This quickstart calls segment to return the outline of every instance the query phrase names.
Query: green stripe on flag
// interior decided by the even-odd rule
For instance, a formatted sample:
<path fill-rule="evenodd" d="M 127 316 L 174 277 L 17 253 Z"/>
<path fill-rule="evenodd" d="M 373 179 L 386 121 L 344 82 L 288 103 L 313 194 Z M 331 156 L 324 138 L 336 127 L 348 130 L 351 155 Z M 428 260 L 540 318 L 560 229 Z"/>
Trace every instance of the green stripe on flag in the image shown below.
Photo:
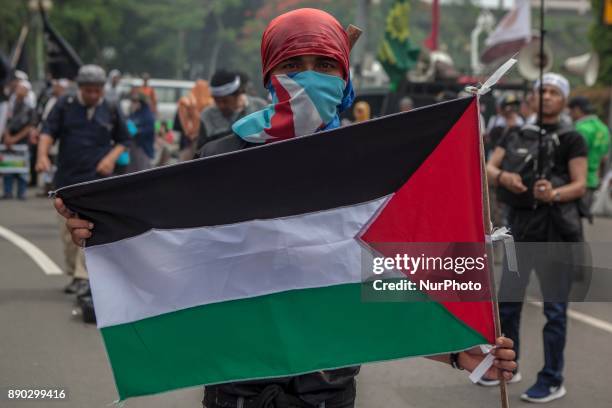
<path fill-rule="evenodd" d="M 361 363 L 435 354 L 464 349 L 487 342 L 482 336 L 451 315 L 442 305 L 434 302 L 363 302 L 361 298 L 361 284 L 347 284 L 321 288 L 297 290 L 191 308 L 127 324 L 101 328 L 121 399 L 192 386 L 258 378 L 275 377 L 310 372 L 325 368 L 337 368 Z"/>

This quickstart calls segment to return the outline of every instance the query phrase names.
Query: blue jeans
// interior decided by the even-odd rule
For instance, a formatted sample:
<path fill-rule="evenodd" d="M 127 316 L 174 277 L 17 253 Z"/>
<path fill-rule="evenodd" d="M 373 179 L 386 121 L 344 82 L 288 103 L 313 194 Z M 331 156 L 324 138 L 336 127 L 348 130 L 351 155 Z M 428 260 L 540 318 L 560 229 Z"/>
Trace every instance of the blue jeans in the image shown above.
<path fill-rule="evenodd" d="M 14 180 L 17 179 L 17 196 L 20 198 L 25 198 L 26 191 L 27 187 L 27 180 L 25 175 L 19 174 L 7 174 L 3 176 L 4 196 L 7 197 L 13 197 L 13 188 Z"/>
<path fill-rule="evenodd" d="M 538 382 L 544 383 L 553 386 L 559 386 L 563 381 L 564 353 L 564 348 L 566 343 L 567 321 L 567 302 L 544 302 L 544 314 L 547 320 L 543 330 L 544 360 L 544 366 L 538 374 Z M 500 302 L 500 315 L 502 330 L 505 336 L 513 339 L 518 361 L 520 349 L 519 331 L 521 312 L 523 303 L 519 302 Z"/>
<path fill-rule="evenodd" d="M 544 366 L 538 374 L 538 382 L 553 386 L 558 386 L 563 382 L 564 350 L 566 342 L 567 324 L 567 300 L 572 284 L 570 268 L 563 264 L 551 263 L 542 247 L 525 243 L 517 243 L 518 264 L 520 275 L 509 271 L 505 262 L 499 291 L 500 305 L 500 320 L 502 333 L 513 340 L 518 362 L 520 350 L 520 342 L 519 329 L 524 296 L 532 271 L 536 271 L 544 301 L 544 307 L 543 311 L 547 321 L 543 329 Z"/>

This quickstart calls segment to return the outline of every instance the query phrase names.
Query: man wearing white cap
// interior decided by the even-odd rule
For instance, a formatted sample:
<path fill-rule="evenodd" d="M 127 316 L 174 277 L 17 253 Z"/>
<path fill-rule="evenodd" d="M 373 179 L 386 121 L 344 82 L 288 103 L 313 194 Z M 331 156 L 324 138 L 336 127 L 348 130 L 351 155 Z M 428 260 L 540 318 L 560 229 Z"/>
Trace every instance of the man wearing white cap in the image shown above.
<path fill-rule="evenodd" d="M 30 84 L 28 75 L 24 71 L 17 70 L 13 73 L 13 77 L 12 86 L 10 83 L 8 88 L 12 88 L 14 91 L 14 87 L 19 83 L 24 83 L 29 85 L 28 92 L 27 97 L 26 95 L 25 101 L 27 105 L 34 109 L 36 106 L 36 100 L 37 102 L 36 96 L 32 89 Z M 15 102 L 15 96 L 13 92 L 10 93 L 12 94 L 9 100 L 9 105 L 12 107 Z"/>
<path fill-rule="evenodd" d="M 519 130 L 508 133 L 499 140 L 487 165 L 488 176 L 498 188 L 498 197 L 510 207 L 509 224 L 517 246 L 519 274 L 504 270 L 500 287 L 500 312 L 502 331 L 506 336 L 514 340 L 518 359 L 519 351 L 519 330 L 522 304 L 532 268 L 536 271 L 544 300 L 544 311 L 547 321 L 543 331 L 544 349 L 544 368 L 538 373 L 536 382 L 520 397 L 527 402 L 548 402 L 562 397 L 567 393 L 563 383 L 564 351 L 567 327 L 567 301 L 572 283 L 572 255 L 562 250 L 544 260 L 541 244 L 524 244 L 538 242 L 559 243 L 583 241 L 581 218 L 578 202 L 586 192 L 587 146 L 579 133 L 561 124 L 561 115 L 566 106 L 570 90 L 568 81 L 560 74 L 548 73 L 543 76 L 542 87 L 542 126 L 545 131 L 540 144 L 539 128 L 532 124 L 525 125 Z M 535 106 L 540 106 L 540 81 L 534 86 Z M 480 385 L 496 385 L 496 382 L 482 378 Z M 513 382 L 519 382 L 521 376 L 516 374 Z M 552 248 L 553 244 L 547 244 L 546 248 Z M 568 248 L 564 244 L 554 246 Z"/>

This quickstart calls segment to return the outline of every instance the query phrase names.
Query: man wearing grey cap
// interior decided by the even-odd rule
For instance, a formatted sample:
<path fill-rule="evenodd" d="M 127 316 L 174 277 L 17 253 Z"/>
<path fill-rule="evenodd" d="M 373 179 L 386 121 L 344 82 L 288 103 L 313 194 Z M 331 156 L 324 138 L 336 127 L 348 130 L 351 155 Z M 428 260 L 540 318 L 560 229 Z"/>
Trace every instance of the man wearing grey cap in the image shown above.
<path fill-rule="evenodd" d="M 540 106 L 540 85 L 542 89 L 542 126 L 545 132 L 539 143 L 539 128 L 531 123 L 513 132 L 508 132 L 498 142 L 487 165 L 488 176 L 498 188 L 497 196 L 510 207 L 509 224 L 517 246 L 519 274 L 511 273 L 505 267 L 500 287 L 500 313 L 502 332 L 514 341 L 518 360 L 520 347 L 519 332 L 522 303 L 532 270 L 536 271 L 544 301 L 543 311 L 547 321 L 543 331 L 544 349 L 544 366 L 537 376 L 536 382 L 521 397 L 524 401 L 545 403 L 562 397 L 567 393 L 563 383 L 564 352 L 567 328 L 567 301 L 573 280 L 572 253 L 556 250 L 554 257 L 543 254 L 542 245 L 530 244 L 543 242 L 554 243 L 554 247 L 569 248 L 568 244 L 557 243 L 583 242 L 583 235 L 579 200 L 586 193 L 587 147 L 581 135 L 571 128 L 564 127 L 561 123 L 561 115 L 566 106 L 570 90 L 568 81 L 560 74 L 548 73 L 543 76 L 542 84 L 538 81 L 534 86 L 535 105 Z M 495 385 L 498 383 L 482 378 L 480 385 Z M 512 382 L 518 382 L 522 376 L 516 374 Z M 543 158 L 539 165 L 534 161 Z M 553 244 L 548 244 L 547 248 L 553 248 Z"/>
<path fill-rule="evenodd" d="M 96 65 L 85 65 L 80 68 L 76 79 L 78 90 L 76 95 L 65 95 L 59 98 L 43 124 L 38 150 L 37 171 L 42 172 L 50 170 L 49 150 L 56 141 L 61 141 L 57 158 L 57 169 L 54 180 L 56 188 L 109 176 L 113 174 L 117 158 L 125 149 L 128 143 L 129 137 L 124 118 L 119 110 L 104 100 L 104 86 L 107 78 L 104 70 Z M 74 245 L 63 223 L 61 223 L 61 233 L 65 248 L 66 273 L 74 278 L 65 289 L 65 293 L 76 293 L 80 300 L 90 301 L 90 295 L 87 272 L 85 268 L 83 251 Z"/>

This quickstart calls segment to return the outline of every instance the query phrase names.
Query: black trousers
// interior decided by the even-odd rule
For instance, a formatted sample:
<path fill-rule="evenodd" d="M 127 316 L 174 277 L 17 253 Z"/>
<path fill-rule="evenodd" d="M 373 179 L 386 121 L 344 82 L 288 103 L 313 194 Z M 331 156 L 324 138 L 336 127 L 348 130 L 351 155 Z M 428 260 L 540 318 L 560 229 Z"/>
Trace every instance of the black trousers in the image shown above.
<path fill-rule="evenodd" d="M 263 388 L 258 395 L 251 397 L 241 397 L 224 393 L 222 388 L 218 387 L 206 387 L 203 401 L 203 407 L 208 408 L 354 408 L 356 392 L 355 382 L 353 381 L 346 387 L 333 393 L 330 397 L 319 403 L 310 403 L 305 400 L 309 398 L 304 398 L 294 394 L 288 386 L 281 384 L 271 384 Z"/>
<path fill-rule="evenodd" d="M 520 324 L 523 302 L 532 272 L 537 275 L 544 304 L 543 312 L 547 320 L 543 330 L 544 366 L 538 374 L 538 382 L 553 386 L 563 384 L 564 352 L 567 334 L 567 304 L 573 284 L 577 276 L 577 265 L 581 264 L 585 249 L 579 243 L 583 241 L 581 220 L 576 206 L 568 204 L 564 208 L 542 207 L 535 210 L 511 211 L 510 216 L 510 227 L 517 243 L 516 247 L 519 274 L 510 272 L 505 262 L 499 292 L 501 325 L 503 334 L 513 340 L 518 361 L 520 353 Z"/>

